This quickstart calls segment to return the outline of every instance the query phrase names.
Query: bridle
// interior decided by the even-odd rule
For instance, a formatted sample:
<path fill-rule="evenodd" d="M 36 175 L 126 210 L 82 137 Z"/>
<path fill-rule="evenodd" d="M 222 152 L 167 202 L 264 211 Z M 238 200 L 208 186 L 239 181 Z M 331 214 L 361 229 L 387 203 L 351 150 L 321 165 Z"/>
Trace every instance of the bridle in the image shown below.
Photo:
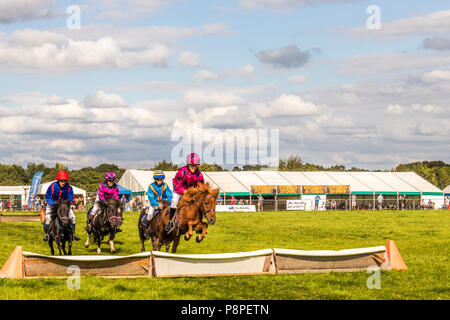
<path fill-rule="evenodd" d="M 214 212 L 216 210 L 212 209 L 206 210 L 205 207 L 205 198 L 207 197 L 204 197 L 201 202 L 201 203 L 200 207 L 196 202 L 195 204 L 195 200 L 193 200 L 193 204 L 197 207 L 199 212 L 204 216 L 206 217 L 210 212 Z"/>

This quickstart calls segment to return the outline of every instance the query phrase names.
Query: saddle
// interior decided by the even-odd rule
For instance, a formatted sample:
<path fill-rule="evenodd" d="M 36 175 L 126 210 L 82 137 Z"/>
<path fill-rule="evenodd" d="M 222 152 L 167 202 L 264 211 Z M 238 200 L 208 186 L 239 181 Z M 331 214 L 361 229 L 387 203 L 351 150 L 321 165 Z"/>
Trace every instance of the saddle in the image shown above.
<path fill-rule="evenodd" d="M 144 226 L 148 225 L 147 224 L 147 220 L 148 212 L 146 209 L 146 212 L 142 215 L 140 223 Z M 160 209 L 156 209 L 154 212 L 153 216 L 150 221 L 155 218 L 159 213 L 160 215 L 161 210 Z"/>

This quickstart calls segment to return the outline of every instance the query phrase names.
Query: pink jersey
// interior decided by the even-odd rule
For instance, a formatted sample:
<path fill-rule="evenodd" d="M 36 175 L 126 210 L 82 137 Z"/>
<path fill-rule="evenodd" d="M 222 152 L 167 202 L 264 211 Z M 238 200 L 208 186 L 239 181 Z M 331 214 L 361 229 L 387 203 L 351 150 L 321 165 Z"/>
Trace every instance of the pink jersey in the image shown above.
<path fill-rule="evenodd" d="M 102 182 L 99 188 L 98 192 L 98 196 L 99 200 L 111 199 L 115 199 L 119 200 L 119 191 L 118 186 L 114 183 L 112 187 L 109 187 L 106 182 Z"/>
<path fill-rule="evenodd" d="M 200 183 L 205 184 L 204 179 L 202 173 L 198 169 L 193 173 L 190 172 L 187 166 L 180 168 L 177 172 L 173 180 L 174 193 L 175 192 L 179 194 L 183 194 L 185 190 L 189 188 L 190 187 L 195 187 Z"/>

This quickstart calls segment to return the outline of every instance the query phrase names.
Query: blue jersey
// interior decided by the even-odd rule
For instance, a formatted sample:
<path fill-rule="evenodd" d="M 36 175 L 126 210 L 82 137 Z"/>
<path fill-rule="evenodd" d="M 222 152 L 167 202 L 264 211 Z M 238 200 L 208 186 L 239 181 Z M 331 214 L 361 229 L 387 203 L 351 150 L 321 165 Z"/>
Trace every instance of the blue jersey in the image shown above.
<path fill-rule="evenodd" d="M 47 190 L 45 197 L 46 199 L 47 205 L 51 206 L 56 204 L 56 202 L 65 200 L 69 200 L 73 203 L 73 196 L 74 198 L 73 189 L 68 182 L 66 183 L 62 189 L 57 181 L 51 184 Z"/>
<path fill-rule="evenodd" d="M 171 202 L 172 198 L 172 192 L 169 187 L 166 183 L 164 183 L 160 186 L 157 185 L 155 181 L 153 183 L 149 185 L 148 192 L 148 199 L 151 205 L 154 206 L 158 206 L 165 200 Z"/>

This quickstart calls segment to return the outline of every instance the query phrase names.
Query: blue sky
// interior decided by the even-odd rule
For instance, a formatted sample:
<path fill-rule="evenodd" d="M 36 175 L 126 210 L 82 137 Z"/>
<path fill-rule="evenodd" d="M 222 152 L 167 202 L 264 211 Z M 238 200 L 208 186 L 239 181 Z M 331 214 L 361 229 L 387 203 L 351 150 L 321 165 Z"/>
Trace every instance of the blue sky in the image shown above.
<path fill-rule="evenodd" d="M 310 162 L 326 165 L 339 164 L 375 169 L 389 169 L 401 162 L 424 160 L 449 160 L 448 89 L 450 85 L 450 12 L 446 1 L 251 0 L 223 1 L 97 0 L 77 2 L 81 9 L 81 29 L 68 31 L 66 9 L 73 1 L 33 0 L 25 7 L 21 1 L 5 0 L 0 5 L 0 82 L 0 148 L 7 150 L 0 155 L 0 162 L 25 164 L 30 161 L 52 163 L 61 161 L 72 167 L 111 162 L 130 168 L 147 167 L 169 155 L 174 143 L 169 137 L 176 128 L 190 130 L 191 122 L 202 121 L 204 128 L 241 128 L 248 129 L 280 129 L 280 156 L 295 154 Z M 367 7 L 376 4 L 381 11 L 381 30 L 366 30 Z M 225 123 L 216 123 L 219 118 L 226 119 Z M 429 40 L 430 46 L 424 47 L 425 39 Z"/>

